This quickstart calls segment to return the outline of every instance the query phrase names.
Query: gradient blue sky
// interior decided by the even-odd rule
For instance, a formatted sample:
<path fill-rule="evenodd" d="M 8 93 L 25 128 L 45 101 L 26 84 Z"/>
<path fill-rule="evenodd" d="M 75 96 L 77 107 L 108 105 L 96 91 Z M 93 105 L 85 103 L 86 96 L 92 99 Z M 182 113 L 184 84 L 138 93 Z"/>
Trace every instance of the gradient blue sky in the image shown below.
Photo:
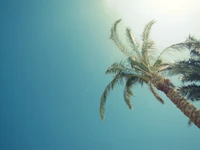
<path fill-rule="evenodd" d="M 112 77 L 104 74 L 105 71 L 113 61 L 122 60 L 123 56 L 109 39 L 110 29 L 112 23 L 120 17 L 108 8 L 105 1 L 84 0 L 86 1 L 74 0 L 4 0 L 0 2 L 0 106 L 0 150 L 101 150 L 151 150 L 178 150 L 199 149 L 200 130 L 195 126 L 187 127 L 187 118 L 161 93 L 166 103 L 163 105 L 156 101 L 146 87 L 134 87 L 133 90 L 136 96 L 132 99 L 134 110 L 130 111 L 124 102 L 123 98 L 122 87 L 118 87 L 109 95 L 107 105 L 106 118 L 104 122 L 100 121 L 99 110 L 100 97 L 105 87 Z M 198 102 L 195 106 L 200 106 Z"/>

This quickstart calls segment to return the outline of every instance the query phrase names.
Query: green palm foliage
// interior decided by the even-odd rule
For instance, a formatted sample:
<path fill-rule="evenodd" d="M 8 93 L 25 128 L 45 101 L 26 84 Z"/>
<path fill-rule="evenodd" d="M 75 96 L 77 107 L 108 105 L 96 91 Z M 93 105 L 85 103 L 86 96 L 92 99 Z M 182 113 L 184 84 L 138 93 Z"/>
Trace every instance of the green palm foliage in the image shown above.
<path fill-rule="evenodd" d="M 155 60 L 157 59 L 154 58 L 155 50 L 155 46 L 154 42 L 150 39 L 150 31 L 155 21 L 151 21 L 146 25 L 142 34 L 142 44 L 141 48 L 134 38 L 130 29 L 126 27 L 126 33 L 127 39 L 130 45 L 129 49 L 125 46 L 119 38 L 117 32 L 117 26 L 121 19 L 116 21 L 111 29 L 111 34 L 110 39 L 114 41 L 114 42 L 117 46 L 127 57 L 126 59 L 118 63 L 116 62 L 114 63 L 107 69 L 106 74 L 114 74 L 114 77 L 112 81 L 108 84 L 103 93 L 101 99 L 100 106 L 100 110 L 101 118 L 104 119 L 106 99 L 110 90 L 114 88 L 117 83 L 123 84 L 123 81 L 125 81 L 124 98 L 125 102 L 131 110 L 133 107 L 131 103 L 131 96 L 133 96 L 133 92 L 131 91 L 131 87 L 137 84 L 139 84 L 143 85 L 144 83 L 148 85 L 151 91 L 158 101 L 164 104 L 164 101 L 160 97 L 157 92 L 155 88 L 153 88 L 151 81 L 152 76 L 154 73 L 158 73 L 159 70 L 168 65 L 167 63 L 164 63 L 164 61 L 160 59 Z"/>
<path fill-rule="evenodd" d="M 164 104 L 164 102 L 157 92 L 157 90 L 164 92 L 167 96 L 186 116 L 190 118 L 190 123 L 194 122 L 193 123 L 200 128 L 200 111 L 183 97 L 172 84 L 169 79 L 165 79 L 160 72 L 164 70 L 170 70 L 172 74 L 176 74 L 174 70 L 178 71 L 179 66 L 177 66 L 177 69 L 171 69 L 176 67 L 176 65 L 172 66 L 164 61 L 162 58 L 162 56 L 165 52 L 173 50 L 179 50 L 188 49 L 197 45 L 197 41 L 192 37 L 188 38 L 185 42 L 172 45 L 163 50 L 159 55 L 157 55 L 155 45 L 153 41 L 150 37 L 150 32 L 153 25 L 156 21 L 151 21 L 146 25 L 142 34 L 142 42 L 141 46 L 137 43 L 133 36 L 130 28 L 126 28 L 126 34 L 127 40 L 130 46 L 128 47 L 121 41 L 118 35 L 117 30 L 118 25 L 121 21 L 121 19 L 115 22 L 111 29 L 111 34 L 110 38 L 116 45 L 120 51 L 124 53 L 126 57 L 123 61 L 114 63 L 107 69 L 106 74 L 114 74 L 113 79 L 106 87 L 101 97 L 100 106 L 100 116 L 103 121 L 105 117 L 105 108 L 107 97 L 110 91 L 114 89 L 117 84 L 125 85 L 124 90 L 124 98 L 125 102 L 130 109 L 133 109 L 131 98 L 134 94 L 131 89 L 137 84 L 141 85 L 146 84 L 149 88 L 152 93 L 155 97 L 160 103 Z M 196 74 L 190 75 L 191 72 L 188 72 L 187 76 L 184 76 L 185 80 L 190 80 L 190 78 L 197 80 L 199 76 Z M 193 60 L 189 63 L 196 64 Z M 195 66 L 192 65 L 191 69 Z M 180 62 L 179 65 L 183 65 Z M 193 84 L 193 88 L 195 87 Z"/>
<path fill-rule="evenodd" d="M 189 49 L 190 49 L 190 58 L 187 60 L 177 62 L 173 64 L 166 68 L 170 74 L 171 75 L 180 75 L 183 83 L 183 85 L 178 88 L 178 91 L 184 96 L 192 101 L 200 101 L 200 59 L 200 40 L 199 42 L 196 38 L 189 36 L 187 40 L 184 42 L 179 44 L 183 45 Z M 190 126 L 192 123 L 191 119 L 190 121 L 189 119 L 188 125 Z"/>
<path fill-rule="evenodd" d="M 181 79 L 184 85 L 182 86 L 178 89 L 181 94 L 189 99 L 193 101 L 200 101 L 200 60 L 200 40 L 199 42 L 196 38 L 189 36 L 187 40 L 185 42 L 181 43 L 183 45 L 189 49 L 190 49 L 190 58 L 187 60 L 177 62 L 173 64 L 166 68 L 170 74 L 171 75 L 180 75 L 181 77 Z"/>

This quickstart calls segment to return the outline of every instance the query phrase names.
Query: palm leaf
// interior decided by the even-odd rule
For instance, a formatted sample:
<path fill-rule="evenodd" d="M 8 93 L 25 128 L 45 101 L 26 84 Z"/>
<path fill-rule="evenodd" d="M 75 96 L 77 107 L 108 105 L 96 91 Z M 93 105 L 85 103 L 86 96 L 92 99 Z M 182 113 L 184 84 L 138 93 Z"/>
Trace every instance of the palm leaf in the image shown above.
<path fill-rule="evenodd" d="M 158 72 L 163 71 L 172 64 L 168 63 L 166 63 L 162 61 L 164 60 L 160 59 L 158 60 L 154 63 L 153 70 L 156 71 L 160 71 Z"/>
<path fill-rule="evenodd" d="M 178 89 L 180 93 L 184 96 L 185 96 L 189 99 L 193 101 L 197 100 L 198 102 L 200 99 L 200 85 L 194 84 L 190 84 L 186 86 L 182 86 Z"/>
<path fill-rule="evenodd" d="M 140 61 L 141 59 L 141 53 L 139 49 L 139 46 L 135 40 L 133 36 L 130 28 L 126 28 L 126 34 L 128 41 L 130 44 L 133 51 L 136 55 L 135 59 L 136 58 L 138 57 Z"/>
<path fill-rule="evenodd" d="M 129 51 L 121 41 L 119 38 L 117 31 L 117 26 L 121 21 L 121 19 L 120 19 L 116 21 L 111 29 L 111 34 L 110 39 L 113 40 L 116 45 L 125 55 L 130 56 L 133 54 L 131 53 L 130 50 Z"/>
<path fill-rule="evenodd" d="M 193 72 L 192 74 L 192 72 L 188 74 L 184 74 L 182 78 L 182 82 L 199 82 L 200 80 L 200 76 L 199 72 L 197 73 Z"/>
<path fill-rule="evenodd" d="M 122 62 L 117 63 L 119 62 L 115 62 L 107 69 L 106 74 L 111 74 L 109 73 L 118 74 L 121 72 L 127 73 L 131 73 L 132 72 L 131 68 L 128 68 L 128 67 L 124 65 L 124 61 L 120 61 Z"/>
<path fill-rule="evenodd" d="M 133 77 L 129 77 L 126 82 L 126 85 L 124 91 L 124 99 L 128 107 L 131 109 L 134 108 L 132 106 L 130 97 L 134 95 L 133 94 L 131 90 L 132 85 L 135 84 L 137 78 Z"/>
<path fill-rule="evenodd" d="M 150 89 L 153 94 L 157 100 L 163 104 L 164 104 L 164 100 L 163 102 L 162 98 L 160 98 L 160 97 L 153 87 L 151 86 L 153 85 L 149 84 Z"/>
<path fill-rule="evenodd" d="M 193 51 L 192 49 L 190 53 L 193 58 L 197 57 L 197 59 L 200 59 L 200 50 L 193 49 Z"/>
<path fill-rule="evenodd" d="M 155 62 L 160 59 L 161 56 L 166 52 L 174 52 L 174 50 L 179 51 L 187 50 L 191 50 L 190 53 L 191 51 L 191 55 L 195 55 L 195 54 L 199 56 L 200 56 L 200 41 L 199 41 L 195 38 L 189 35 L 189 36 L 185 41 L 180 43 L 174 44 L 164 49 L 157 58 Z"/>
<path fill-rule="evenodd" d="M 142 55 L 144 60 L 146 64 L 149 64 L 149 56 L 148 58 L 149 54 L 148 53 L 149 49 L 151 49 L 156 48 L 153 46 L 155 46 L 154 42 L 149 38 L 151 27 L 152 29 L 152 25 L 156 22 L 153 20 L 151 21 L 146 25 L 142 34 L 142 42 L 143 40 L 142 49 Z"/>
<path fill-rule="evenodd" d="M 154 63 L 154 66 L 157 62 L 157 61 L 161 59 L 161 56 L 167 52 L 170 53 L 171 52 L 178 51 L 182 52 L 180 51 L 189 50 L 190 48 L 190 44 L 187 42 L 184 42 L 180 43 L 174 44 L 164 49 L 158 56 Z"/>
<path fill-rule="evenodd" d="M 181 74 L 186 77 L 187 75 L 189 78 L 190 73 L 191 75 L 193 74 L 197 74 L 197 77 L 200 71 L 200 61 L 191 59 L 190 59 L 186 61 L 180 61 L 172 64 L 168 66 L 165 70 L 169 71 L 168 72 L 168 74 L 172 75 L 176 75 Z"/>
<path fill-rule="evenodd" d="M 122 82 L 125 77 L 127 77 L 127 75 L 125 74 L 119 74 L 117 75 L 116 75 L 112 81 L 107 85 L 101 97 L 100 108 L 100 115 L 102 120 L 104 120 L 105 108 L 107 97 L 111 89 L 113 90 L 117 83 L 123 84 L 123 82 Z"/>
<path fill-rule="evenodd" d="M 128 57 L 127 60 L 130 64 L 133 69 L 134 67 L 138 72 L 139 71 L 144 70 L 144 72 L 148 72 L 149 71 L 147 66 L 142 63 L 141 63 L 136 60 L 132 59 L 132 57 Z M 139 68 L 141 69 L 139 69 L 135 68 L 136 66 Z"/>
<path fill-rule="evenodd" d="M 148 72 L 150 72 L 149 67 L 148 68 L 145 64 L 144 66 L 144 63 L 141 63 L 136 60 L 132 59 L 132 57 L 128 57 L 128 59 L 127 59 L 133 69 L 135 69 L 135 72 L 138 73 L 143 76 L 144 75 L 150 76 L 152 75 Z"/>
<path fill-rule="evenodd" d="M 189 36 L 184 43 L 188 46 L 189 49 L 200 49 L 200 41 L 198 40 L 193 36 L 189 35 Z"/>

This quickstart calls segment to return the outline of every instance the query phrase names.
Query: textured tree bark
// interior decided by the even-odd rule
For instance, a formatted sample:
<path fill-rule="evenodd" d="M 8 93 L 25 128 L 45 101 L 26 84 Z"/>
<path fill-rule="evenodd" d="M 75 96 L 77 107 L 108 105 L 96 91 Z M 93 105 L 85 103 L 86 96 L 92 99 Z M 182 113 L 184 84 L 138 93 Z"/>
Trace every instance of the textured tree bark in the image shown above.
<path fill-rule="evenodd" d="M 165 93 L 170 100 L 192 121 L 199 129 L 200 127 L 200 110 L 199 110 L 192 104 L 181 95 L 175 88 L 171 83 L 169 79 L 166 79 L 161 76 L 156 74 L 157 75 L 153 75 L 152 82 L 157 89 Z"/>

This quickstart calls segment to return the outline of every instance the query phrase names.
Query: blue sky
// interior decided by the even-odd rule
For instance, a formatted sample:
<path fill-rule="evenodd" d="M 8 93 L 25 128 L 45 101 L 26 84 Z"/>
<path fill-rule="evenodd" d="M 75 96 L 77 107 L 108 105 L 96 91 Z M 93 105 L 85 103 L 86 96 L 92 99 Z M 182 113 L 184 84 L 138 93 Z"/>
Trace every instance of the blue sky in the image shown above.
<path fill-rule="evenodd" d="M 67 1 L 61 0 L 25 0 L 8 0 L 0 2 L 0 78 L 0 150 L 7 150 L 98 150 L 102 149 L 107 150 L 113 149 L 118 150 L 125 149 L 150 150 L 148 149 L 161 150 L 180 150 L 197 149 L 199 146 L 199 140 L 200 136 L 198 127 L 193 126 L 188 129 L 187 124 L 188 119 L 168 100 L 164 94 L 160 93 L 165 101 L 165 105 L 160 105 L 144 85 L 143 89 L 139 86 L 133 88 L 135 96 L 132 100 L 134 108 L 131 112 L 123 101 L 123 87 L 118 87 L 109 95 L 106 110 L 106 116 L 105 121 L 101 121 L 99 114 L 99 104 L 101 95 L 105 87 L 112 77 L 104 74 L 105 71 L 113 61 L 118 61 L 125 58 L 117 49 L 113 43 L 109 40 L 110 32 L 110 28 L 114 21 L 121 17 L 116 14 L 107 7 L 104 1 L 80 0 Z M 200 106 L 198 102 L 196 106 Z"/>

